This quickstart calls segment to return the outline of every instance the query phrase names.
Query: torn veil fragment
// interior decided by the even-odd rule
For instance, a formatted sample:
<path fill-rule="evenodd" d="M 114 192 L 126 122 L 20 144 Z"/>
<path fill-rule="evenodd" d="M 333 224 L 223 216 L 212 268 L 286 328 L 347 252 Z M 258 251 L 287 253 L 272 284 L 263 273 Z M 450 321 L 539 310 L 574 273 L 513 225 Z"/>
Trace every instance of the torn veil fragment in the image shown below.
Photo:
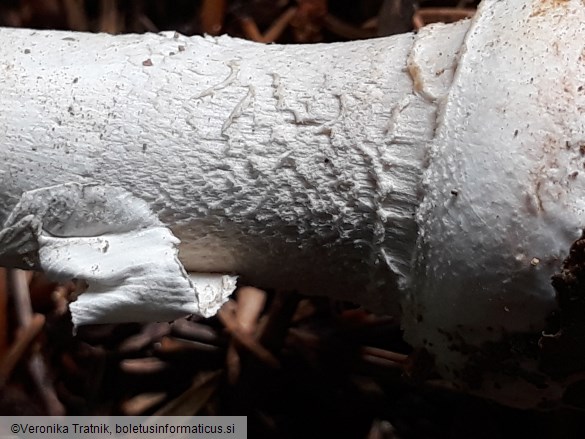
<path fill-rule="evenodd" d="M 196 314 L 208 317 L 214 315 L 235 288 L 236 280 L 234 276 L 215 274 L 202 274 L 188 275 L 177 257 L 179 240 L 150 210 L 146 202 L 120 188 L 96 184 L 69 183 L 25 192 L 0 231 L 0 264 L 17 268 L 43 270 L 52 278 L 61 281 L 76 279 L 84 281 L 88 288 L 70 307 L 74 325 L 136 321 L 170 320 L 189 314 Z"/>

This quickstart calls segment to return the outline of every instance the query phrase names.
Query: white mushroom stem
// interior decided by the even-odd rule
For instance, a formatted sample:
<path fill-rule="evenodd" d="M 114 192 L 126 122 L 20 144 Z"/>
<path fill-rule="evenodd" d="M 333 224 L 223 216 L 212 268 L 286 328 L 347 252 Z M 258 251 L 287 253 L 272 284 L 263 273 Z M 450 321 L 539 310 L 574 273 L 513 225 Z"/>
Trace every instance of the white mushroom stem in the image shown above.
<path fill-rule="evenodd" d="M 421 199 L 420 187 L 428 145 L 436 128 L 437 98 L 448 89 L 468 22 L 390 38 L 331 45 L 288 46 L 264 45 L 228 38 L 187 38 L 177 34 L 116 36 L 6 29 L 0 30 L 3 87 L 0 91 L 1 144 L 0 217 L 11 215 L 6 227 L 32 213 L 43 218 L 40 261 L 34 264 L 61 277 L 73 274 L 99 286 L 95 293 L 121 286 L 138 255 L 153 275 L 169 239 L 159 227 L 143 240 L 136 233 L 161 219 L 181 241 L 179 260 L 188 271 L 235 273 L 246 283 L 262 287 L 294 289 L 310 294 L 328 294 L 362 303 L 381 311 L 398 312 L 399 288 L 407 283 L 418 231 L 414 216 Z M 75 244 L 63 237 L 101 240 L 104 233 L 123 234 L 119 257 Z M 15 246 L 4 245 L 4 259 L 13 265 L 26 266 L 27 260 L 14 260 Z M 58 245 L 67 249 L 67 258 L 53 249 Z M 153 284 L 144 274 L 139 282 L 145 286 Z M 93 317 L 76 320 L 80 323 L 102 320 Z M 100 269 L 99 277 L 83 269 Z M 24 195 L 27 202 L 14 206 Z M 127 313 L 129 320 L 141 314 Z M 105 268 L 116 266 L 116 274 Z"/>
<path fill-rule="evenodd" d="M 234 273 L 253 286 L 292 289 L 354 301 L 380 312 L 402 313 L 407 341 L 436 355 L 439 370 L 446 377 L 469 366 L 460 353 L 452 351 L 453 339 L 476 348 L 510 333 L 538 333 L 556 302 L 550 280 L 585 226 L 583 159 L 585 151 L 585 95 L 584 40 L 585 6 L 582 1 L 486 0 L 472 21 L 428 27 L 417 33 L 381 39 L 326 45 L 267 46 L 229 38 L 188 38 L 175 34 L 115 36 L 0 29 L 0 148 L 0 220 L 6 222 L 0 236 L 0 264 L 41 268 L 53 274 L 86 279 L 93 297 L 122 298 L 130 289 L 132 296 L 116 319 L 157 319 L 183 312 L 202 312 L 183 271 Z M 100 315 L 78 314 L 77 324 L 103 321 L 116 303 L 109 300 Z M 211 288 L 209 312 L 225 299 L 228 288 Z M 163 223 L 181 240 L 179 259 L 174 258 L 174 239 Z M 104 237 L 117 245 L 113 256 L 103 249 Z M 177 297 L 165 299 L 179 283 Z M 148 290 L 165 298 L 153 301 Z"/>

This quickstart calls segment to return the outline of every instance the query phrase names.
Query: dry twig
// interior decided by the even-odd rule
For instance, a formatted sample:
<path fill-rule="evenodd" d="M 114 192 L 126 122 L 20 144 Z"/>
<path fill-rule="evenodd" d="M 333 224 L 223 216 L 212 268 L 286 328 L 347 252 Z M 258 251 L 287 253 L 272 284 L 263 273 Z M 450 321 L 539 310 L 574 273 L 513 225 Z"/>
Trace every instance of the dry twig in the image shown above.
<path fill-rule="evenodd" d="M 226 329 L 230 334 L 240 345 L 246 349 L 264 364 L 272 368 L 280 368 L 280 363 L 276 357 L 253 337 L 249 334 L 242 330 L 236 319 L 235 314 L 236 304 L 232 301 L 228 301 L 219 311 L 218 316 L 220 320 L 224 325 Z"/>
<path fill-rule="evenodd" d="M 193 416 L 198 414 L 207 403 L 216 390 L 222 373 L 222 370 L 210 372 L 200 372 L 195 378 L 190 388 L 177 398 L 170 402 L 153 414 L 154 418 L 161 416 Z"/>
<path fill-rule="evenodd" d="M 214 35 L 218 35 L 221 31 L 223 27 L 223 22 L 225 17 L 226 7 L 226 0 L 203 0 L 200 13 L 200 19 L 203 33 Z"/>
<path fill-rule="evenodd" d="M 63 8 L 66 16 L 67 22 L 68 27 L 72 30 L 79 31 L 89 31 L 89 25 L 87 16 L 85 10 L 84 0 L 63 0 Z"/>
<path fill-rule="evenodd" d="M 34 314 L 27 325 L 22 327 L 21 328 L 18 335 L 9 350 L 6 356 L 0 360 L 0 388 L 4 386 L 8 380 L 15 367 L 23 357 L 24 353 L 30 348 L 32 343 L 40 333 L 45 323 L 45 317 L 40 314 Z"/>

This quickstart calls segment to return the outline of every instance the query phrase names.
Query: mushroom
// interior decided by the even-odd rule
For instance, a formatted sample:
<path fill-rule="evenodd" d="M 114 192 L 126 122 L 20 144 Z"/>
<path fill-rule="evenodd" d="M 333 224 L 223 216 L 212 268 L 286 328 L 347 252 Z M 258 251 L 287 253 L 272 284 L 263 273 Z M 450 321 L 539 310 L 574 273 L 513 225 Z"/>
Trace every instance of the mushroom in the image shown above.
<path fill-rule="evenodd" d="M 585 223 L 585 89 L 585 6 L 581 0 L 484 1 L 472 20 L 423 28 L 416 34 L 325 45 L 263 45 L 225 37 L 185 37 L 175 33 L 112 36 L 65 32 L 1 29 L 0 160 L 0 263 L 6 266 L 41 269 L 56 277 L 84 279 L 89 289 L 71 306 L 75 323 L 167 319 L 186 313 L 212 314 L 234 289 L 236 274 L 244 284 L 322 294 L 359 303 L 373 311 L 400 316 L 407 341 L 433 359 L 437 373 L 458 387 L 515 406 L 532 407 L 559 401 L 584 364 L 558 374 L 542 353 L 579 339 L 569 307 L 557 298 L 550 278 L 572 298 Z M 561 323 L 548 327 L 547 320 L 560 306 Z M 194 284 L 186 272 L 213 273 Z"/>

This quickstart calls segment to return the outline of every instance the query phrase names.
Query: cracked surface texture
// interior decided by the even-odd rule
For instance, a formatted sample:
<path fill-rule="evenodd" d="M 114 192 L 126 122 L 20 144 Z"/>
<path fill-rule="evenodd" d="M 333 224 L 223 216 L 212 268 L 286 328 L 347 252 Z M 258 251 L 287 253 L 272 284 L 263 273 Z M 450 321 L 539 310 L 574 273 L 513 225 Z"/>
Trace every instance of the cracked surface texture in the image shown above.
<path fill-rule="evenodd" d="M 179 258 L 189 271 L 238 273 L 245 282 L 262 287 L 294 289 L 311 294 L 327 294 L 353 301 L 360 291 L 360 303 L 381 312 L 398 313 L 399 287 L 407 284 L 417 232 L 414 214 L 421 197 L 420 187 L 428 142 L 434 134 L 437 99 L 430 99 L 413 87 L 413 64 L 422 63 L 417 72 L 425 90 L 445 90 L 468 22 L 452 26 L 438 26 L 434 31 L 447 39 L 427 37 L 419 43 L 414 34 L 341 44 L 294 46 L 262 45 L 226 37 L 188 38 L 175 34 L 113 36 L 2 29 L 2 36 L 14 42 L 2 55 L 6 85 L 0 92 L 2 133 L 0 184 L 5 189 L 0 200 L 0 217 L 7 214 L 23 191 L 69 182 L 97 182 L 123 188 L 144 201 L 182 241 Z M 422 47 L 429 44 L 443 53 L 437 68 Z M 410 54 L 415 44 L 421 55 Z"/>

